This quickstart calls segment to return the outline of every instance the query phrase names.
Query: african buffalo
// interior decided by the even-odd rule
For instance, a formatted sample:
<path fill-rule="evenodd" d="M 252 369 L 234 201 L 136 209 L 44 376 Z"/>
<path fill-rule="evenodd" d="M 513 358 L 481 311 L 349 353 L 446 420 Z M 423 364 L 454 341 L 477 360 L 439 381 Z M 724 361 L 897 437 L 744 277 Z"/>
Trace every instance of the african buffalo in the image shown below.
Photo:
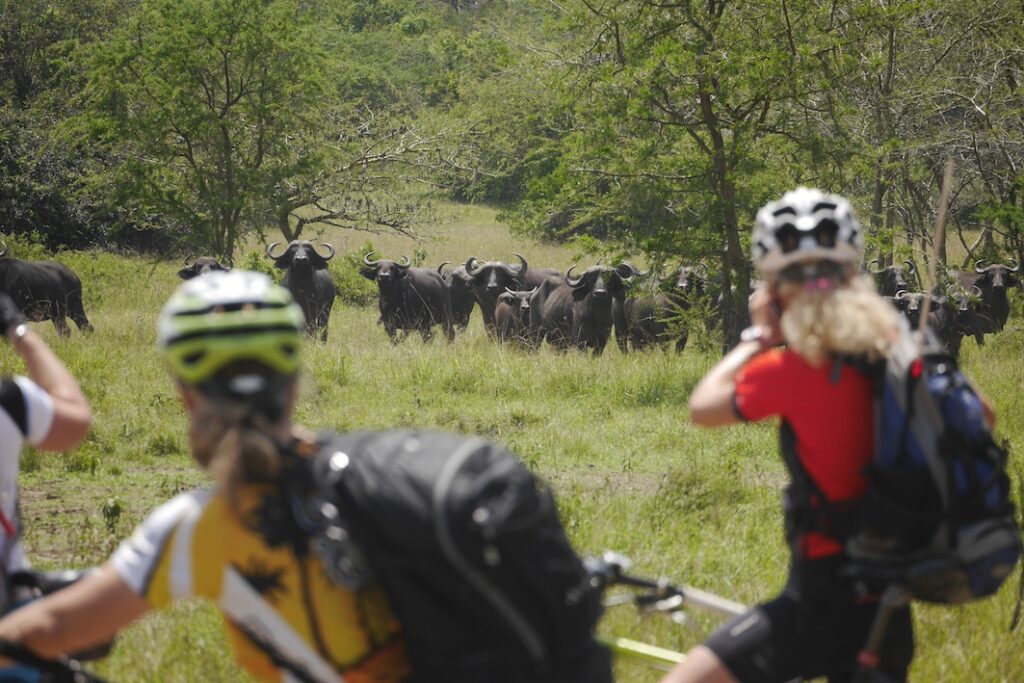
<path fill-rule="evenodd" d="M 335 250 L 330 244 L 324 243 L 324 247 L 330 251 L 327 255 L 321 255 L 309 240 L 293 240 L 280 255 L 274 256 L 273 251 L 280 242 L 273 243 L 267 248 L 266 256 L 274 260 L 276 268 L 287 270 L 282 283 L 291 293 L 295 301 L 301 308 L 306 320 L 306 334 L 313 335 L 319 330 L 321 341 L 326 342 L 328 334 L 328 323 L 335 296 L 335 286 L 328 269 L 328 261 L 334 256 Z"/>
<path fill-rule="evenodd" d="M 696 266 L 681 265 L 676 271 L 674 279 L 659 282 L 660 291 L 652 295 L 625 298 L 623 316 L 616 315 L 616 337 L 622 350 L 627 339 L 634 350 L 642 350 L 656 344 L 664 346 L 674 343 L 676 351 L 681 352 L 687 344 L 689 332 L 684 314 L 695 306 L 702 310 L 718 307 L 717 296 L 709 286 L 707 279 L 708 270 L 704 263 Z M 718 315 L 712 314 L 703 320 L 708 330 L 719 323 Z M 625 324 L 627 330 L 620 334 L 620 324 Z"/>
<path fill-rule="evenodd" d="M 371 260 L 372 251 L 363 257 L 364 267 L 359 270 L 363 276 L 377 283 L 379 294 L 380 323 L 383 324 L 392 343 L 397 343 L 411 330 L 419 330 L 424 341 L 429 341 L 432 335 L 432 326 L 440 324 L 447 340 L 451 342 L 455 338 L 452 318 L 451 295 L 441 275 L 436 270 L 425 268 L 411 268 L 409 259 L 405 256 L 402 263 L 389 260 Z M 397 336 L 399 331 L 403 332 L 402 337 Z"/>
<path fill-rule="evenodd" d="M 530 319 L 531 298 L 538 288 L 524 291 L 516 291 L 509 289 L 499 295 L 494 313 L 497 337 L 499 341 L 529 345 L 528 331 Z"/>
<path fill-rule="evenodd" d="M 904 261 L 902 265 L 893 265 L 870 272 L 875 280 L 880 295 L 888 297 L 894 297 L 898 291 L 909 291 L 913 288 L 921 288 L 919 272 L 914 261 L 908 259 Z M 877 264 L 877 260 L 870 262 Z"/>
<path fill-rule="evenodd" d="M 178 271 L 179 278 L 186 280 L 215 271 L 228 271 L 230 268 L 219 263 L 216 258 L 204 256 L 196 259 L 190 263 L 190 258 L 187 257 L 184 262 L 184 267 Z"/>
<path fill-rule="evenodd" d="M 519 254 L 513 254 L 520 260 L 520 265 L 517 269 L 501 262 L 481 262 L 474 257 L 469 257 L 464 266 L 465 273 L 464 280 L 471 288 L 479 304 L 485 327 L 493 337 L 495 333 L 494 313 L 498 296 L 507 289 L 525 290 L 537 287 L 547 278 L 562 275 L 559 271 L 551 269 L 529 269 L 527 260 Z"/>
<path fill-rule="evenodd" d="M 930 296 L 931 301 L 929 308 L 927 326 L 946 349 L 949 354 L 955 358 L 959 356 L 964 330 L 958 322 L 959 310 L 962 302 L 958 301 L 955 306 L 948 297 L 938 294 L 928 294 L 924 292 L 909 292 L 902 289 L 892 297 L 893 304 L 907 319 L 912 329 L 917 330 L 920 326 L 920 317 L 923 312 L 925 299 Z"/>
<path fill-rule="evenodd" d="M 562 349 L 572 346 L 584 350 L 591 347 L 596 355 L 602 352 L 610 336 L 613 320 L 613 300 L 620 302 L 615 311 L 621 311 L 627 285 L 636 274 L 636 269 L 624 263 L 614 268 L 596 265 L 589 268 L 576 278 L 572 276 L 573 266 L 561 278 L 549 277 L 540 284 L 531 301 L 530 322 L 530 333 L 534 344 L 538 345 L 545 339 L 555 347 Z"/>
<path fill-rule="evenodd" d="M 470 316 L 474 307 L 477 303 L 476 297 L 469 283 L 470 279 L 466 273 L 465 266 L 461 265 L 449 270 L 443 268 L 450 262 L 446 262 L 440 264 L 437 269 L 449 291 L 451 300 L 453 324 L 464 331 L 468 325 Z"/>
<path fill-rule="evenodd" d="M 82 298 L 82 286 L 79 278 L 65 265 L 54 262 L 35 262 L 6 257 L 8 250 L 5 242 L 0 250 L 0 291 L 6 292 L 27 318 L 32 321 L 52 320 L 57 332 L 62 336 L 69 336 L 70 331 L 65 318 L 70 317 L 81 331 L 88 332 L 93 330 L 84 310 Z"/>
<path fill-rule="evenodd" d="M 1021 287 L 1021 282 L 1017 275 L 1020 265 L 1011 258 L 1010 265 L 996 264 L 985 265 L 988 261 L 980 260 L 976 262 L 974 274 L 956 271 L 952 273 L 964 291 L 972 291 L 975 286 L 980 293 L 980 300 L 971 321 L 969 333 L 974 335 L 979 344 L 983 343 L 983 334 L 999 332 L 1004 328 L 1010 312 L 1010 303 L 1006 291 L 1008 287 Z"/>

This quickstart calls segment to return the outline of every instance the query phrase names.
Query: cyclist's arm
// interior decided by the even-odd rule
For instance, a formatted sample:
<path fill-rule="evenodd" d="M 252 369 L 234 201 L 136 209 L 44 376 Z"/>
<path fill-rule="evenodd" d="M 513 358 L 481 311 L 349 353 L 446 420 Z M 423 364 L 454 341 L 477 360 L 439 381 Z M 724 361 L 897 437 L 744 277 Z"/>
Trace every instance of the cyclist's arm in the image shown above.
<path fill-rule="evenodd" d="M 0 622 L 0 638 L 22 645 L 39 656 L 50 659 L 62 654 L 77 652 L 110 641 L 117 632 L 149 610 L 149 603 L 133 591 L 109 564 L 68 587 L 9 613 Z M 0 664 L 10 663 L 0 658 Z"/>
<path fill-rule="evenodd" d="M 689 412 L 691 421 L 702 426 L 718 426 L 738 423 L 744 421 L 736 411 L 735 405 L 736 375 L 748 362 L 764 348 L 759 341 L 742 342 L 728 353 L 700 382 L 691 395 L 689 403 Z"/>
<path fill-rule="evenodd" d="M 90 407 L 73 376 L 37 333 L 29 329 L 22 337 L 14 338 L 13 328 L 8 330 L 8 337 L 17 353 L 23 358 L 29 377 L 49 395 L 53 404 L 53 420 L 47 435 L 35 445 L 42 449 L 60 451 L 74 447 L 87 435 L 92 416 Z"/>

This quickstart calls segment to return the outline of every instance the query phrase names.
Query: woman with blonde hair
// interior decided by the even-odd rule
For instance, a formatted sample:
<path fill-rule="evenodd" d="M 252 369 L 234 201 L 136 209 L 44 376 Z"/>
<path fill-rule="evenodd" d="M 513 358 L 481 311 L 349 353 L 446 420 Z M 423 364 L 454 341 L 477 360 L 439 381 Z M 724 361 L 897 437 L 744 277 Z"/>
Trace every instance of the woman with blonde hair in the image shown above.
<path fill-rule="evenodd" d="M 108 642 L 119 630 L 147 612 L 188 596 L 202 596 L 213 601 L 226 618 L 230 640 L 239 663 L 259 680 L 398 683 L 410 675 L 401 629 L 382 590 L 374 584 L 354 589 L 335 584 L 326 574 L 323 563 L 310 549 L 310 538 L 294 521 L 277 484 L 286 453 L 310 456 L 317 448 L 312 435 L 291 422 L 297 393 L 303 315 L 287 291 L 259 273 L 235 271 L 205 275 L 185 282 L 170 299 L 160 317 L 158 340 L 189 418 L 189 438 L 196 461 L 214 477 L 214 487 L 183 493 L 154 511 L 103 567 L 71 586 L 8 615 L 0 623 L 0 641 L 48 659 Z"/>
<path fill-rule="evenodd" d="M 742 341 L 703 378 L 690 398 L 690 418 L 697 424 L 713 427 L 780 416 L 783 454 L 792 479 L 785 500 L 787 539 L 792 549 L 789 576 L 782 593 L 723 626 L 666 677 L 662 683 L 731 682 L 755 683 L 827 677 L 829 681 L 848 681 L 858 672 L 857 654 L 865 644 L 884 587 L 843 575 L 844 545 L 858 501 L 869 487 L 863 471 L 873 455 L 873 383 L 850 359 L 879 360 L 901 332 L 897 311 L 876 293 L 868 277 L 858 272 L 864 241 L 847 199 L 801 186 L 759 210 L 752 240 L 753 261 L 764 281 L 749 300 L 752 326 L 743 332 Z M 880 652 L 879 669 L 894 680 L 905 680 L 914 649 L 909 606 L 895 611 Z"/>

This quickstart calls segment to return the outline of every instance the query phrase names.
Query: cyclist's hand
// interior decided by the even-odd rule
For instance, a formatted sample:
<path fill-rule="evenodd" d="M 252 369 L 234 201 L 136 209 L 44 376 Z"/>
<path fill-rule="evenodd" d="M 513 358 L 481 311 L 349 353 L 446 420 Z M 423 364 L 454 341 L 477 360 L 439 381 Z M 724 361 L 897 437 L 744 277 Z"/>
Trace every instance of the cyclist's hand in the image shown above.
<path fill-rule="evenodd" d="M 5 338 L 9 330 L 26 321 L 26 318 L 11 298 L 6 292 L 0 292 L 0 332 Z"/>
<path fill-rule="evenodd" d="M 762 341 L 765 346 L 774 346 L 782 343 L 783 339 L 780 326 L 778 307 L 772 295 L 768 283 L 762 283 L 751 296 L 749 302 L 749 308 L 751 324 L 762 329 Z"/>

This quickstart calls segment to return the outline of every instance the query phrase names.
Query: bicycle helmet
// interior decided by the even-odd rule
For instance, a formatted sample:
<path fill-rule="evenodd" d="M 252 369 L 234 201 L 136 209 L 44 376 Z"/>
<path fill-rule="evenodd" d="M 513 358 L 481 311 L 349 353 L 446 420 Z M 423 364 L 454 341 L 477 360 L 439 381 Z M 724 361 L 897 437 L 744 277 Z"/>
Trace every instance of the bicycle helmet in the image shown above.
<path fill-rule="evenodd" d="M 303 314 L 286 289 L 273 283 L 269 277 L 260 273 L 233 270 L 228 272 L 213 272 L 185 282 L 174 293 L 162 311 L 158 327 L 158 344 L 168 360 L 172 374 L 178 379 L 209 394 L 240 398 L 263 391 L 272 379 L 290 378 L 298 372 Z"/>
<path fill-rule="evenodd" d="M 758 211 L 752 239 L 752 253 L 754 266 L 763 273 L 774 273 L 794 263 L 817 260 L 829 260 L 845 264 L 858 264 L 862 258 L 863 242 L 859 224 L 854 216 L 850 203 L 841 196 L 806 187 L 799 187 L 783 195 L 781 199 L 767 204 Z"/>

